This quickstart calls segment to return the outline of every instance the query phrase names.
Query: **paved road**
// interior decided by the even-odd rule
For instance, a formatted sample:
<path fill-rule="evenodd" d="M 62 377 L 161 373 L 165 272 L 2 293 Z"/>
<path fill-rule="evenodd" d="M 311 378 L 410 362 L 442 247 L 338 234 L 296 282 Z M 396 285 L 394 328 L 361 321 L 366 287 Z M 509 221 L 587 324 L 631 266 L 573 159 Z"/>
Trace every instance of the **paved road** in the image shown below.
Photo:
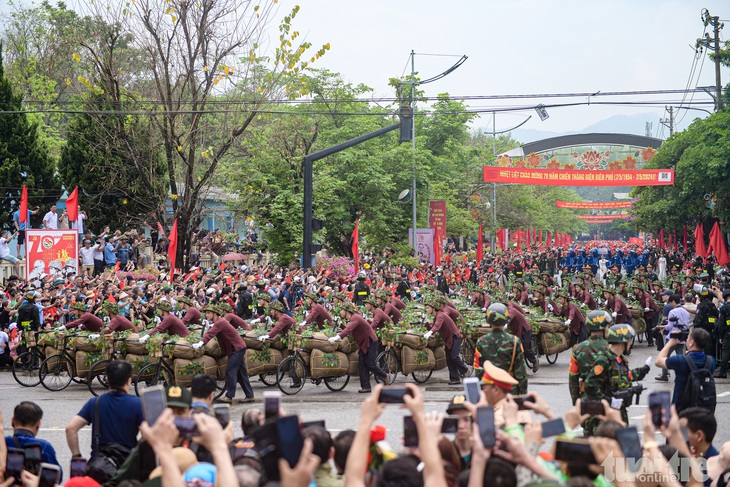
<path fill-rule="evenodd" d="M 49 392 L 40 386 L 28 389 L 18 386 L 10 373 L 4 370 L 0 375 L 0 406 L 5 418 L 5 433 L 9 434 L 13 407 L 22 400 L 30 400 L 39 404 L 45 412 L 40 436 L 52 442 L 56 447 L 62 465 L 69 465 L 70 453 L 66 445 L 64 430 L 66 423 L 91 396 L 84 385 L 73 384 L 62 392 Z M 283 396 L 283 407 L 287 412 L 301 415 L 305 421 L 326 419 L 327 428 L 334 432 L 357 426 L 360 406 L 363 396 L 357 393 L 360 384 L 353 378 L 343 392 L 332 393 L 323 385 L 317 386 L 309 382 L 297 396 Z M 529 390 L 538 392 L 549 401 L 556 413 L 562 413 L 571 406 L 567 385 L 569 354 L 564 351 L 553 366 L 544 364 L 536 374 L 530 373 Z M 436 373 L 424 387 L 426 395 L 426 409 L 431 410 L 444 410 L 450 398 L 462 389 L 458 386 L 447 386 L 448 375 L 446 369 Z M 388 428 L 388 441 L 397 448 L 401 444 L 402 418 L 407 412 L 390 405 L 378 422 Z M 722 418 L 730 417 L 730 381 L 721 379 L 718 383 L 718 409 L 715 417 Z M 656 355 L 656 350 L 639 343 L 629 358 L 634 367 L 643 364 L 647 357 Z M 629 411 L 631 424 L 639 424 L 646 410 L 648 392 L 641 396 L 641 404 L 632 406 Z M 672 390 L 674 382 L 662 383 L 653 380 L 659 371 L 654 368 L 643 384 L 650 390 Z M 714 443 L 718 448 L 725 441 L 730 441 L 730 428 L 720 426 Z M 79 434 L 83 452 L 88 455 L 91 436 L 90 428 L 86 428 Z M 261 407 L 260 400 L 266 387 L 261 382 L 254 382 L 253 387 L 258 400 L 254 407 Z M 252 405 L 234 405 L 232 411 L 233 418 L 240 418 L 243 411 Z M 403 377 L 399 376 L 395 384 L 403 383 Z M 237 435 L 241 433 L 238 425 Z"/>

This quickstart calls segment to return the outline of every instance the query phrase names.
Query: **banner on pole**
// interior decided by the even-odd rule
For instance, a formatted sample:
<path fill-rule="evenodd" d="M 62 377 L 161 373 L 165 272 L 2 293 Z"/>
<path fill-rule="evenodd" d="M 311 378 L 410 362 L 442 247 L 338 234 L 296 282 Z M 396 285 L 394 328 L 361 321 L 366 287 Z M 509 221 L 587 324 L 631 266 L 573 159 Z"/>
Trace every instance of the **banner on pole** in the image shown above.
<path fill-rule="evenodd" d="M 417 229 L 416 250 L 416 258 L 420 258 L 420 254 L 428 262 L 433 265 L 435 265 L 435 260 L 434 243 L 435 231 L 432 229 Z M 413 246 L 413 233 L 412 228 L 409 228 L 409 245 Z"/>
<path fill-rule="evenodd" d="M 589 222 L 595 220 L 610 220 L 608 221 L 617 220 L 621 220 L 628 219 L 631 215 L 625 215 L 621 214 L 619 215 L 579 215 L 578 218 L 585 221 Z"/>
<path fill-rule="evenodd" d="M 26 279 L 30 281 L 40 279 L 42 273 L 63 278 L 72 273 L 78 273 L 78 233 L 76 229 L 63 230 L 27 229 L 25 238 L 26 258 Z"/>
<path fill-rule="evenodd" d="M 641 186 L 674 185 L 674 170 L 670 169 L 652 170 L 620 170 L 616 171 L 598 170 L 560 170 L 507 168 L 484 166 L 484 182 L 534 185 L 565 186 Z"/>
<path fill-rule="evenodd" d="M 430 219 L 429 224 L 430 228 L 434 229 L 437 236 L 442 239 L 446 237 L 446 200 L 435 200 L 430 202 Z"/>
<path fill-rule="evenodd" d="M 557 208 L 576 209 L 617 209 L 630 208 L 634 201 L 635 200 L 628 200 L 626 201 L 594 202 L 578 202 L 556 201 L 555 203 Z"/>

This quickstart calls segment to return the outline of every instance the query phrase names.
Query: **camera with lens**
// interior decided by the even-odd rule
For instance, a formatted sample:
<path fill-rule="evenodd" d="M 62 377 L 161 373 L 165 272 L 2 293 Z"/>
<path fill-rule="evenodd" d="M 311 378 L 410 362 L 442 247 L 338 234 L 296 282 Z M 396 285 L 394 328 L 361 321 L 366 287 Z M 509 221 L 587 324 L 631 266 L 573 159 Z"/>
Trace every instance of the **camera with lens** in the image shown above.
<path fill-rule="evenodd" d="M 682 326 L 674 329 L 670 332 L 669 339 L 676 339 L 681 342 L 687 341 L 689 334 L 689 330 L 686 326 Z"/>

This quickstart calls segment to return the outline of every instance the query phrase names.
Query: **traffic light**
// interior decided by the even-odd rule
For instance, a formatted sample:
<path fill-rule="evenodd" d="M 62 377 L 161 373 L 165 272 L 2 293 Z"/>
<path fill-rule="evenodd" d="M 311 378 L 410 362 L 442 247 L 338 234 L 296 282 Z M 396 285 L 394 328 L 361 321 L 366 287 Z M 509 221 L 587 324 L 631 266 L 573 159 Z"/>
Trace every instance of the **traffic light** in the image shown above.
<path fill-rule="evenodd" d="M 320 219 L 313 218 L 311 227 L 313 231 L 315 231 L 323 229 L 325 225 L 325 221 Z"/>
<path fill-rule="evenodd" d="M 413 134 L 413 108 L 409 106 L 401 106 L 399 114 L 400 120 L 400 142 L 407 142 L 412 140 Z"/>

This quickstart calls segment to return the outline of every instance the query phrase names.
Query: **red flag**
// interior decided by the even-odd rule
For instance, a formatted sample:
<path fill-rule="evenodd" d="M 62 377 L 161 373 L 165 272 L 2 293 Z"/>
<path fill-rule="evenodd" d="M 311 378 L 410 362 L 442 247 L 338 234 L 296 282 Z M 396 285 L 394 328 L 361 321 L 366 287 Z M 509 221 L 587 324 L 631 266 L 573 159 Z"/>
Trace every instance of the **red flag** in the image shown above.
<path fill-rule="evenodd" d="M 28 196 L 27 187 L 23 184 L 20 204 L 19 213 L 19 223 L 26 223 L 28 219 Z"/>
<path fill-rule="evenodd" d="M 115 265 L 114 270 L 115 273 L 119 271 L 121 267 L 121 262 L 117 261 Z"/>
<path fill-rule="evenodd" d="M 557 232 L 555 232 L 554 237 L 554 246 L 560 246 L 559 237 L 559 233 Z"/>
<path fill-rule="evenodd" d="M 506 229 L 501 229 L 497 231 L 497 242 L 499 247 L 503 250 L 508 246 L 509 238 L 509 231 Z"/>
<path fill-rule="evenodd" d="M 68 216 L 69 221 L 76 221 L 78 218 L 78 186 L 76 186 L 72 193 L 68 197 L 66 201 L 66 209 Z"/>
<path fill-rule="evenodd" d="M 541 229 L 539 231 L 538 238 L 539 240 L 538 242 L 541 246 L 543 242 L 543 230 Z"/>
<path fill-rule="evenodd" d="M 684 225 L 683 232 L 683 245 L 685 252 L 687 248 L 687 239 L 688 241 L 687 232 L 687 227 L 688 226 Z"/>
<path fill-rule="evenodd" d="M 478 242 L 476 252 L 476 261 L 480 263 L 483 259 L 483 226 L 481 222 L 479 228 Z"/>
<path fill-rule="evenodd" d="M 710 233 L 710 243 L 708 249 L 714 251 L 716 257 L 720 265 L 724 265 L 730 261 L 730 256 L 728 256 L 727 250 L 724 239 L 720 229 L 719 223 L 716 221 Z"/>
<path fill-rule="evenodd" d="M 552 236 L 550 231 L 547 232 L 546 244 L 549 248 L 551 245 L 551 240 Z"/>
<path fill-rule="evenodd" d="M 355 264 L 354 271 L 356 276 L 359 271 L 359 219 L 357 219 L 356 224 L 354 230 L 352 234 L 352 238 L 353 240 L 351 248 Z M 412 236 L 415 240 L 416 235 Z"/>
<path fill-rule="evenodd" d="M 704 234 L 703 227 L 702 223 L 698 223 L 695 232 L 694 236 L 695 240 L 695 253 L 703 258 L 703 259 L 707 257 L 707 250 L 704 241 Z"/>
<path fill-rule="evenodd" d="M 659 244 L 660 248 L 666 248 L 665 238 L 663 229 L 661 229 L 659 233 Z"/>
<path fill-rule="evenodd" d="M 168 258 L 170 261 L 170 282 L 172 282 L 174 278 L 175 266 L 176 262 L 176 258 L 178 243 L 178 235 L 177 218 L 176 218 L 172 227 L 172 229 L 168 238 L 169 242 L 168 249 Z"/>

